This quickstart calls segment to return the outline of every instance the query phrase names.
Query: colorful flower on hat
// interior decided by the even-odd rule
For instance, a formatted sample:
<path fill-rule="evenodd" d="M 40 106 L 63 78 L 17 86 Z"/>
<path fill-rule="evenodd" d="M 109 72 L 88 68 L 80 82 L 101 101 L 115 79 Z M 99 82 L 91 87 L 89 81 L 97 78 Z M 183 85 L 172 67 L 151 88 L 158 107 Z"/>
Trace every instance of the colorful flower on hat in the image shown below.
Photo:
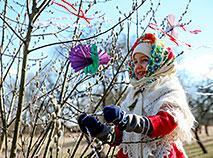
<path fill-rule="evenodd" d="M 172 51 L 171 47 L 167 47 L 166 51 L 168 55 L 168 60 L 175 58 L 173 50 Z"/>
<path fill-rule="evenodd" d="M 163 53 L 164 48 L 162 46 L 158 45 L 156 48 L 156 53 L 161 54 Z"/>
<path fill-rule="evenodd" d="M 153 66 L 155 71 L 156 70 L 159 68 L 159 67 L 160 66 L 156 64 Z"/>
<path fill-rule="evenodd" d="M 152 46 L 152 50 L 151 50 L 150 54 L 151 56 L 154 52 L 155 54 L 156 47 L 155 42 Z"/>
<path fill-rule="evenodd" d="M 162 59 L 162 57 L 161 56 L 157 54 L 154 58 L 154 60 L 156 63 L 160 63 Z"/>
<path fill-rule="evenodd" d="M 148 66 L 147 69 L 148 72 L 152 72 L 153 68 L 150 66 Z"/>

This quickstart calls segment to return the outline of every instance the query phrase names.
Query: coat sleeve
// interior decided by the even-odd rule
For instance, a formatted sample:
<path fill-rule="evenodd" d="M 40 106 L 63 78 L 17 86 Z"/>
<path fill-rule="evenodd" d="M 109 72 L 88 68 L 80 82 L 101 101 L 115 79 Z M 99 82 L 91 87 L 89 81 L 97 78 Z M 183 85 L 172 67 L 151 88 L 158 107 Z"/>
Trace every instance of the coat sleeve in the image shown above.
<path fill-rule="evenodd" d="M 152 138 L 169 134 L 170 133 L 176 128 L 177 124 L 175 121 L 174 117 L 167 112 L 161 111 L 156 114 L 157 115 L 149 116 L 145 116 L 147 117 L 137 115 L 135 114 L 131 114 L 127 116 L 128 122 L 125 129 L 127 132 L 131 132 L 142 133 L 147 135 Z M 119 125 L 114 127 L 114 140 L 112 144 L 109 145 L 114 146 L 115 146 L 119 145 L 122 141 L 123 131 L 119 130 Z"/>
<path fill-rule="evenodd" d="M 151 136 L 150 137 L 152 138 L 160 136 L 167 135 L 170 133 L 176 128 L 177 124 L 175 121 L 174 117 L 167 112 L 161 111 L 156 115 L 151 116 L 147 116 L 147 117 L 150 121 L 153 129 L 153 132 Z"/>
<path fill-rule="evenodd" d="M 114 135 L 114 139 L 112 143 L 108 145 L 112 146 L 116 146 L 120 145 L 121 141 L 122 143 L 123 131 L 121 131 L 116 127 L 118 126 L 114 126 L 114 132 L 115 130 Z"/>

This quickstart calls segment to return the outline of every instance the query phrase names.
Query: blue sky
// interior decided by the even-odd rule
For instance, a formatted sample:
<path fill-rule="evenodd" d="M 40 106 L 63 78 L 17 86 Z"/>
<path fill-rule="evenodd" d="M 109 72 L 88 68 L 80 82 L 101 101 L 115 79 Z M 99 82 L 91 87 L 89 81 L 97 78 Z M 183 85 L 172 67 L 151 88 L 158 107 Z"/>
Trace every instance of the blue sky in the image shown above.
<path fill-rule="evenodd" d="M 192 0 L 189 7 L 187 14 L 183 18 L 183 22 L 188 22 L 189 20 L 193 20 L 188 27 L 191 31 L 197 29 L 203 31 L 196 35 L 185 32 L 181 29 L 177 28 L 178 34 L 179 39 L 193 46 L 190 50 L 184 45 L 181 47 L 174 47 L 177 52 L 184 50 L 184 54 L 178 59 L 179 67 L 180 72 L 185 71 L 190 73 L 187 73 L 193 77 L 195 77 L 202 79 L 202 77 L 208 75 L 213 79 L 213 71 L 209 71 L 209 67 L 213 67 L 213 50 L 212 46 L 213 40 L 213 28 L 212 30 L 213 22 L 212 18 L 213 14 L 213 9 L 212 11 L 213 1 L 211 0 Z M 98 15 L 104 14 L 107 19 L 112 19 L 111 22 L 104 23 L 102 31 L 106 30 L 112 26 L 116 23 L 120 15 L 117 10 L 116 5 L 124 13 L 128 14 L 131 9 L 132 5 L 132 0 L 113 0 L 106 3 L 101 3 L 95 6 L 93 10 L 89 11 L 87 15 L 90 15 L 94 13 L 94 11 L 98 11 L 102 12 Z M 185 10 L 188 0 L 161 0 L 160 3 L 161 3 L 156 14 L 156 21 L 160 24 L 163 18 L 165 18 L 169 14 L 175 14 L 178 20 L 181 15 Z M 58 17 L 71 16 L 69 17 L 77 18 L 73 15 L 72 15 L 62 8 L 54 4 L 51 9 L 56 12 L 53 16 Z M 139 10 L 139 19 L 143 16 L 149 8 L 152 1 L 154 4 L 153 8 L 155 9 L 159 1 L 157 0 L 147 0 L 143 6 Z M 134 25 L 132 25 L 130 34 L 133 43 L 135 39 L 135 33 L 136 33 Z M 56 38 L 45 38 L 41 45 L 51 42 L 56 42 Z M 48 47 L 48 48 L 38 50 L 41 52 L 53 52 L 54 47 Z M 50 19 L 49 14 L 43 14 L 40 19 L 40 21 Z M 81 24 L 87 24 L 82 18 L 81 20 Z M 144 26 L 149 22 L 146 20 L 143 22 Z M 133 21 L 135 21 L 136 14 L 133 14 Z M 154 31 L 148 28 L 147 32 L 152 32 Z M 7 16 L 14 17 L 10 12 Z M 204 46 L 208 48 L 197 48 L 201 46 Z M 32 56 L 38 54 L 33 51 Z M 95 20 L 91 20 L 91 24 L 95 22 Z M 141 34 L 143 30 L 139 30 L 139 34 Z M 70 2 L 74 2 L 78 0 L 67 1 Z M 0 8 L 4 7 L 1 4 Z M 50 31 L 54 31 L 54 27 L 53 29 Z M 125 29 L 123 33 L 126 33 Z M 126 24 L 124 26 L 126 29 Z M 137 1 L 141 2 L 140 0 Z M 55 0 L 60 1 L 61 0 Z"/>
<path fill-rule="evenodd" d="M 182 51 L 184 51 L 184 55 L 183 55 L 178 59 L 179 67 L 179 73 L 187 72 L 187 74 L 194 78 L 202 79 L 206 77 L 206 75 L 212 79 L 213 79 L 213 70 L 209 72 L 209 67 L 213 66 L 213 49 L 212 45 L 213 41 L 213 28 L 212 30 L 213 22 L 212 18 L 213 14 L 213 10 L 212 8 L 213 4 L 213 0 L 192 0 L 189 6 L 187 13 L 183 18 L 182 22 L 187 22 L 192 19 L 192 22 L 186 27 L 191 30 L 201 30 L 202 32 L 196 35 L 186 32 L 179 28 L 176 29 L 178 33 L 178 38 L 183 41 L 193 46 L 189 50 L 189 48 L 183 44 L 179 47 L 176 47 L 175 44 L 168 40 L 170 44 L 174 44 L 174 48 L 177 52 L 177 54 Z M 106 30 L 115 24 L 120 16 L 121 16 L 116 8 L 116 5 L 122 13 L 128 14 L 132 7 L 132 1 L 128 0 L 113 0 L 106 3 L 101 3 L 97 5 L 91 10 L 89 11 L 87 15 L 91 14 L 98 10 L 108 19 L 112 19 L 112 21 L 103 24 L 103 29 L 102 31 Z M 177 22 L 184 11 L 189 1 L 187 0 L 161 0 L 160 2 L 161 4 L 158 9 L 155 17 L 159 25 L 168 14 L 172 14 L 176 15 L 176 20 Z M 142 7 L 138 10 L 139 16 L 139 20 L 146 13 L 150 6 L 150 3 L 153 2 L 154 4 L 153 8 L 155 9 L 159 1 L 157 0 L 147 0 Z M 134 25 L 131 25 L 131 30 L 130 35 L 133 43 L 136 38 L 136 30 Z M 61 12 L 61 16 L 68 16 L 72 14 L 65 14 Z M 148 19 L 143 22 L 145 27 L 148 23 Z M 82 18 L 81 20 L 81 24 L 87 24 Z M 147 29 L 147 32 L 155 32 L 151 29 Z M 133 14 L 133 21 L 135 21 L 136 14 Z M 62 10 L 64 10 L 58 6 L 53 7 Z M 92 25 L 96 20 L 91 20 Z M 139 30 L 139 36 L 143 30 Z M 124 27 L 127 28 L 126 25 L 125 23 Z M 124 30 L 124 33 L 128 32 Z M 137 2 L 141 2 L 140 0 Z"/>
<path fill-rule="evenodd" d="M 212 7 L 213 5 L 213 0 L 192 0 L 189 7 L 187 14 L 183 18 L 183 22 L 188 22 L 189 20 L 193 20 L 187 28 L 191 30 L 195 30 L 197 29 L 203 31 L 196 35 L 185 32 L 181 29 L 175 29 L 178 31 L 178 35 L 179 39 L 193 46 L 191 49 L 183 45 L 182 47 L 176 47 L 175 50 L 180 51 L 184 50 L 184 53 L 178 61 L 179 65 L 179 73 L 182 73 L 182 70 L 187 72 L 187 74 L 194 78 L 202 79 L 206 77 L 213 79 L 213 71 L 208 71 L 211 66 L 213 70 L 213 46 L 212 48 L 213 40 L 213 19 L 212 21 L 213 11 Z M 177 20 L 185 10 L 188 0 L 161 0 L 161 4 L 158 9 L 158 11 L 156 15 L 156 19 L 160 22 L 163 18 L 169 14 L 175 14 Z M 118 5 L 120 9 L 124 12 L 132 6 L 127 1 L 123 2 L 125 1 L 118 0 L 116 5 Z M 112 2 L 107 8 L 103 8 L 103 12 L 108 12 L 109 10 L 108 17 L 112 16 L 116 11 L 112 11 L 114 7 L 115 3 Z M 146 10 L 149 5 L 150 1 L 146 1 L 146 4 L 140 8 L 139 13 L 143 14 L 143 10 Z M 156 5 L 158 1 L 153 1 Z M 154 30 L 148 29 L 148 32 Z M 203 48 L 202 46 L 206 47 L 208 48 Z"/>

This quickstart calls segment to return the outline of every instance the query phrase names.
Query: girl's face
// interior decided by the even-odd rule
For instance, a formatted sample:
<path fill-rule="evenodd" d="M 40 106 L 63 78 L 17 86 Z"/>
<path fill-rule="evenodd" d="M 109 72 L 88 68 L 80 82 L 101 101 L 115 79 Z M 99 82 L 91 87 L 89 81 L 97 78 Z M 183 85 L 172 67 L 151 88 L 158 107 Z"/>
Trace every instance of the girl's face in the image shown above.
<path fill-rule="evenodd" d="M 146 55 L 142 53 L 138 53 L 134 54 L 133 60 L 134 62 L 135 68 L 134 66 L 134 71 L 136 75 L 136 77 L 140 80 L 145 75 L 146 69 L 149 59 L 150 58 Z"/>

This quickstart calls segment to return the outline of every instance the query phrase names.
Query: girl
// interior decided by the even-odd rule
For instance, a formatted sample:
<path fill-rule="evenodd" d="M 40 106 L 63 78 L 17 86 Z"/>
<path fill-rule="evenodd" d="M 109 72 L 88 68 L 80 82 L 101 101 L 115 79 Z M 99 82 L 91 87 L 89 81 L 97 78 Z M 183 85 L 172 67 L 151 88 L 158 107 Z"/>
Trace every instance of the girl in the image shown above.
<path fill-rule="evenodd" d="M 176 76 L 176 66 L 177 66 L 173 50 L 163 41 L 159 39 L 152 34 L 148 33 L 140 37 L 135 43 L 132 48 L 132 52 L 129 63 L 129 72 L 130 82 L 132 86 L 128 89 L 128 93 L 125 101 L 121 104 L 121 108 L 114 106 L 107 106 L 103 109 L 104 117 L 107 123 L 112 123 L 117 126 L 113 128 L 97 121 L 94 117 L 84 114 L 80 115 L 78 122 L 82 131 L 86 134 L 88 129 L 93 137 L 94 136 L 112 145 L 120 145 L 120 149 L 117 155 L 118 158 L 165 158 L 186 158 L 187 156 L 184 150 L 182 143 L 186 141 L 188 142 L 192 139 L 191 129 L 195 120 L 188 106 L 184 91 Z"/>

